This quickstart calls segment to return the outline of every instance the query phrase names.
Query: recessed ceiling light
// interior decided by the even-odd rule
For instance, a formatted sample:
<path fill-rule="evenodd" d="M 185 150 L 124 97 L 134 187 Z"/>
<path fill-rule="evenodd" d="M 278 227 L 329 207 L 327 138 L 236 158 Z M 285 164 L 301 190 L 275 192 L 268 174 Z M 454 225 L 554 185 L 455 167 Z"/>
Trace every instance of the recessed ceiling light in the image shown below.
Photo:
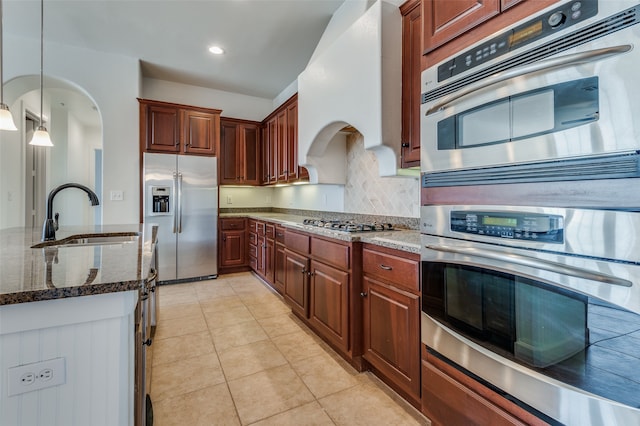
<path fill-rule="evenodd" d="M 221 47 L 217 46 L 211 46 L 210 48 L 209 46 L 209 51 L 213 54 L 219 55 L 224 53 L 224 51 Z"/>

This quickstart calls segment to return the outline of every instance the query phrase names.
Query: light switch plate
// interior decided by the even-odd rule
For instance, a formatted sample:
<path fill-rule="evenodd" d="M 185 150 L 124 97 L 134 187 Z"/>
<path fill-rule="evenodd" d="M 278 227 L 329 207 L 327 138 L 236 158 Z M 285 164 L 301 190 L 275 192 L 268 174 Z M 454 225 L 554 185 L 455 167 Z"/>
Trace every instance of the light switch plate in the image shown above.
<path fill-rule="evenodd" d="M 123 191 L 119 190 L 111 190 L 110 193 L 110 200 L 113 201 L 122 201 L 123 199 Z"/>

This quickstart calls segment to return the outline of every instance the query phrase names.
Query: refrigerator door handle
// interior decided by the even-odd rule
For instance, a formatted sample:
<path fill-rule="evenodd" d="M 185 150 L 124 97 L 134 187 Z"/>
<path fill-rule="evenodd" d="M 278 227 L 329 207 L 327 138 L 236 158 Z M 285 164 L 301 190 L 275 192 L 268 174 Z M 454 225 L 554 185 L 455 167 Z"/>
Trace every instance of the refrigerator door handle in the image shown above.
<path fill-rule="evenodd" d="M 173 234 L 177 233 L 178 210 L 179 208 L 179 201 L 177 189 L 177 178 L 178 180 L 177 172 L 173 172 L 173 188 L 174 200 L 172 200 L 174 204 L 173 221 Z"/>
<path fill-rule="evenodd" d="M 183 174 L 179 172 L 178 173 L 178 198 L 179 196 L 178 205 L 178 233 L 182 233 L 182 192 Z"/>

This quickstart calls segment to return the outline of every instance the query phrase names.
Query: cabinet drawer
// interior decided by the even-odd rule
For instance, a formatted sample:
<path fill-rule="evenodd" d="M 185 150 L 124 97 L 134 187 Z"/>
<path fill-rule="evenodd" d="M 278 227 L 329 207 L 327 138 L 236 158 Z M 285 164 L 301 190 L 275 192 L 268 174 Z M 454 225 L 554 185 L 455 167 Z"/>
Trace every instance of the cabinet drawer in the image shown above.
<path fill-rule="evenodd" d="M 254 232 L 250 232 L 249 235 L 249 243 L 255 245 L 257 244 L 257 234 Z"/>
<path fill-rule="evenodd" d="M 265 233 L 266 237 L 270 239 L 274 239 L 275 237 L 275 225 L 273 224 L 268 223 L 266 224 L 265 225 Z"/>
<path fill-rule="evenodd" d="M 257 232 L 257 226 L 256 228 L 257 222 L 257 221 L 253 219 L 249 219 L 249 231 L 252 232 Z"/>
<path fill-rule="evenodd" d="M 257 258 L 257 245 L 255 244 L 249 244 L 249 256 L 253 258 Z"/>
<path fill-rule="evenodd" d="M 263 222 L 256 222 L 256 233 L 260 236 L 264 236 L 265 234 L 265 223 Z"/>
<path fill-rule="evenodd" d="M 275 240 L 279 243 L 284 244 L 285 240 L 285 230 L 283 226 L 281 225 L 276 225 L 275 230 Z"/>
<path fill-rule="evenodd" d="M 317 238 L 313 238 L 311 242 L 311 254 L 319 259 L 343 269 L 349 269 L 350 247 L 338 243 Z"/>
<path fill-rule="evenodd" d="M 310 253 L 310 236 L 302 234 L 288 230 L 287 230 L 284 237 L 285 241 L 285 244 L 288 249 L 299 253 L 306 254 Z"/>
<path fill-rule="evenodd" d="M 365 247 L 363 250 L 363 273 L 379 278 L 400 288 L 413 292 L 419 292 L 419 261 L 408 259 L 405 257 L 400 257 L 401 251 L 396 255 L 382 252 Z"/>
<path fill-rule="evenodd" d="M 245 219 L 243 218 L 224 218 L 222 219 L 221 220 L 221 230 L 243 230 L 245 227 Z"/>

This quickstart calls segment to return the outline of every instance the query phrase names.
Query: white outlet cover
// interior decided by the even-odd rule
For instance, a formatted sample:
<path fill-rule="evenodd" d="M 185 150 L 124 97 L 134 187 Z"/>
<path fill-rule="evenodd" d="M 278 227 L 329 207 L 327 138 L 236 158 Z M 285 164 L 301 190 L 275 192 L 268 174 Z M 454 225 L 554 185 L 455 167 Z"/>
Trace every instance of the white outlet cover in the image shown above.
<path fill-rule="evenodd" d="M 12 396 L 59 385 L 66 383 L 66 367 L 65 358 L 56 358 L 39 362 L 27 364 L 9 368 L 7 372 L 8 382 L 7 396 Z"/>

